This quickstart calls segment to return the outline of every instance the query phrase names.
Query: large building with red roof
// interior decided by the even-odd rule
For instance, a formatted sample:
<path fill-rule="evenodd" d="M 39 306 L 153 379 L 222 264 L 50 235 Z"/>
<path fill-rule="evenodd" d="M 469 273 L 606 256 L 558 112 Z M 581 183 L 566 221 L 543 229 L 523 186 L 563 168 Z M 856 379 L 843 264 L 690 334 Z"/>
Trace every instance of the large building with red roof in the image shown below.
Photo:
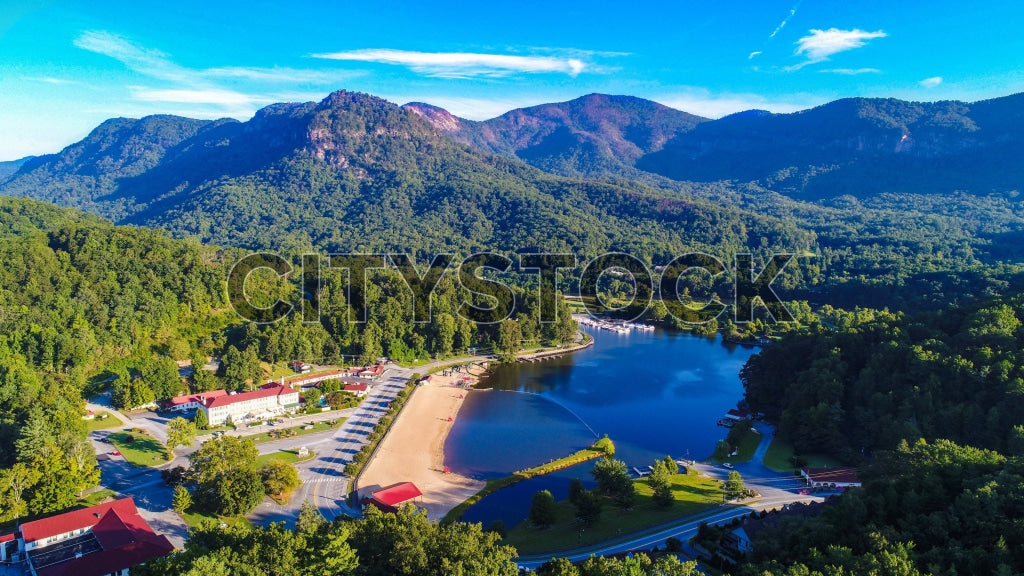
<path fill-rule="evenodd" d="M 12 561 L 15 556 L 26 559 L 30 573 L 36 576 L 127 576 L 130 568 L 169 554 L 174 548 L 166 536 L 156 534 L 138 512 L 131 497 L 24 523 L 13 534 L 0 537 L 3 542 L 4 561 Z M 11 550 L 10 541 L 16 542 L 16 550 Z"/>
<path fill-rule="evenodd" d="M 228 395 L 227 390 L 215 390 L 211 391 L 179 396 L 169 399 L 166 404 L 167 408 L 177 411 L 187 411 L 196 409 L 205 404 L 206 400 Z"/>
<path fill-rule="evenodd" d="M 199 407 L 207 413 L 209 425 L 216 426 L 224 423 L 229 420 L 233 422 L 240 422 L 274 416 L 299 407 L 299 392 L 290 387 L 274 383 L 270 383 L 256 390 L 206 399 Z"/>

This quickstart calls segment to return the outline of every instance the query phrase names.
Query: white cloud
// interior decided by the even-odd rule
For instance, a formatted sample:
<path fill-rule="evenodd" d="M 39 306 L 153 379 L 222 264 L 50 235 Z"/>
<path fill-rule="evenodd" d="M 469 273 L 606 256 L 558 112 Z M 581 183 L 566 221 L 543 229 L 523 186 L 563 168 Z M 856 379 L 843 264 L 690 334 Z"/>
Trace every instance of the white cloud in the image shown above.
<path fill-rule="evenodd" d="M 943 82 L 943 78 L 938 76 L 922 79 L 919 83 L 922 86 L 926 88 L 934 88 L 938 86 Z"/>
<path fill-rule="evenodd" d="M 756 94 L 713 94 L 704 89 L 693 88 L 678 94 L 655 97 L 651 99 L 673 108 L 708 118 L 716 119 L 734 113 L 756 109 L 779 113 L 787 113 L 807 109 L 823 103 L 825 99 L 802 95 L 793 96 L 790 100 L 770 100 Z"/>
<path fill-rule="evenodd" d="M 879 74 L 882 70 L 875 68 L 858 68 L 854 69 L 848 68 L 837 68 L 833 69 L 820 70 L 822 71 L 820 72 L 844 75 Z"/>
<path fill-rule="evenodd" d="M 147 49 L 136 45 L 121 37 L 106 31 L 86 31 L 73 42 L 77 47 L 113 58 L 123 63 L 131 70 L 159 79 L 173 81 L 182 81 L 192 77 L 195 73 L 175 64 L 169 60 L 165 54 L 157 50 Z"/>
<path fill-rule="evenodd" d="M 814 29 L 810 30 L 810 35 L 800 38 L 797 42 L 798 47 L 795 54 L 806 56 L 807 60 L 788 69 L 795 70 L 807 65 L 827 60 L 831 56 L 838 53 L 862 47 L 870 40 L 888 36 L 883 30 L 871 32 L 857 29 L 851 30 L 840 30 L 836 28 L 831 28 L 827 30 Z"/>
<path fill-rule="evenodd" d="M 459 78 L 479 76 L 503 76 L 515 73 L 563 73 L 574 77 L 588 67 L 581 59 L 569 57 L 539 56 L 527 56 L 458 52 L 423 52 L 386 49 L 362 49 L 335 53 L 313 54 L 314 58 L 349 61 L 371 62 L 405 66 L 418 73 L 436 77 Z"/>
<path fill-rule="evenodd" d="M 748 59 L 752 59 L 762 54 L 764 52 L 760 51 L 754 51 L 749 54 Z"/>
<path fill-rule="evenodd" d="M 196 90 L 190 89 L 155 89 L 135 86 L 130 88 L 134 98 L 141 101 L 154 102 L 165 102 L 189 104 L 212 104 L 226 106 L 250 105 L 257 102 L 266 100 L 256 98 L 234 91 L 219 89 Z"/>

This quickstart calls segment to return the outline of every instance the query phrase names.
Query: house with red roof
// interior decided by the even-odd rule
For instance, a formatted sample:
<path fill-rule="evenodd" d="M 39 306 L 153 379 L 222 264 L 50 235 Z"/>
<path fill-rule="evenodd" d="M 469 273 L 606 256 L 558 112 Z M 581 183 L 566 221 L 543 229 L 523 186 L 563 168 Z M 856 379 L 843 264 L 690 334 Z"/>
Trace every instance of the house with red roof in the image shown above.
<path fill-rule="evenodd" d="M 374 379 L 378 379 L 383 375 L 386 370 L 385 366 L 377 364 L 377 365 L 371 366 L 359 371 L 357 374 L 360 378 Z"/>
<path fill-rule="evenodd" d="M 804 478 L 808 485 L 814 488 L 827 488 L 842 489 L 862 486 L 855 468 L 801 468 L 800 473 Z"/>
<path fill-rule="evenodd" d="M 360 383 L 358 384 L 348 384 L 344 386 L 343 391 L 353 394 L 358 397 L 362 397 L 366 396 L 368 389 L 368 385 L 364 383 Z"/>
<path fill-rule="evenodd" d="M 4 560 L 26 559 L 30 573 L 36 576 L 127 576 L 130 568 L 169 554 L 174 548 L 166 536 L 157 534 L 139 514 L 132 497 L 122 499 L 29 522 L 23 523 L 14 534 L 0 537 L 0 548 L 5 554 Z M 17 542 L 16 552 L 6 557 L 11 541 Z"/>
<path fill-rule="evenodd" d="M 200 392 L 200 393 L 177 396 L 166 401 L 166 407 L 171 410 L 178 411 L 188 411 L 196 409 L 205 404 L 208 399 L 216 398 L 228 395 L 227 390 L 212 390 L 214 391 Z"/>
<path fill-rule="evenodd" d="M 368 496 L 363 499 L 363 505 L 372 505 L 385 512 L 397 512 L 399 508 L 406 504 L 414 504 L 417 499 L 422 497 L 422 493 L 414 483 L 410 482 L 406 482 L 397 484 L 371 492 Z"/>

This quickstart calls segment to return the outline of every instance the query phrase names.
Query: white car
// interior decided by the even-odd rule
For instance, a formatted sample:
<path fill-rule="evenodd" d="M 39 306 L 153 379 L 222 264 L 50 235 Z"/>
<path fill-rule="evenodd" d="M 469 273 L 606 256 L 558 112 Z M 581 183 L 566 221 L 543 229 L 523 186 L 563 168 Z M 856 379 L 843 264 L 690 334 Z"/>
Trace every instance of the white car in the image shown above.
<path fill-rule="evenodd" d="M 726 462 L 722 464 L 722 466 L 728 469 L 733 469 L 734 467 L 732 463 Z"/>

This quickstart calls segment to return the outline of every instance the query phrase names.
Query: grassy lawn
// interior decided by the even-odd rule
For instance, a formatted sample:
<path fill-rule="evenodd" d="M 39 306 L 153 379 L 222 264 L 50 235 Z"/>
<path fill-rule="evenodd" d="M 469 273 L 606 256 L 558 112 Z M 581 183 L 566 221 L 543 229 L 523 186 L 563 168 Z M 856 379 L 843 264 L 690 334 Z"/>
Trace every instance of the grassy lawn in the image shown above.
<path fill-rule="evenodd" d="M 781 472 L 793 472 L 795 469 L 790 460 L 794 453 L 793 445 L 776 434 L 765 455 L 764 462 L 765 466 L 773 470 Z M 807 467 L 835 467 L 841 465 L 839 461 L 828 456 L 815 454 L 800 455 L 807 461 Z"/>
<path fill-rule="evenodd" d="M 307 425 L 305 424 L 288 428 L 275 428 L 269 432 L 261 433 L 256 435 L 248 436 L 256 444 L 260 444 L 286 438 L 291 438 L 330 430 L 338 428 L 344 423 L 345 418 L 338 418 L 333 421 L 333 425 L 326 421 L 313 423 L 311 429 L 302 429 Z M 277 433 L 276 437 L 270 434 Z"/>
<path fill-rule="evenodd" d="M 244 517 L 226 517 L 215 515 L 206 514 L 201 512 L 189 511 L 182 515 L 184 520 L 191 530 L 200 527 L 204 521 L 212 521 L 219 525 L 223 523 L 233 527 L 244 526 L 251 526 L 251 522 Z"/>
<path fill-rule="evenodd" d="M 446 514 L 442 521 L 444 523 L 454 522 L 459 520 L 468 508 L 486 496 L 497 491 L 532 477 L 543 475 L 594 459 L 598 458 L 607 454 L 604 450 L 596 448 L 599 444 L 595 443 L 591 448 L 585 449 L 564 457 L 530 469 L 520 471 L 506 477 L 486 480 L 486 486 L 476 494 L 454 508 Z"/>
<path fill-rule="evenodd" d="M 95 414 L 95 418 L 86 421 L 86 427 L 88 432 L 123 426 L 123 422 L 108 411 L 102 411 Z"/>
<path fill-rule="evenodd" d="M 752 428 L 745 432 L 740 440 L 736 456 L 731 456 L 724 459 L 712 458 L 712 461 L 717 463 L 728 462 L 737 463 L 750 461 L 759 444 L 762 439 L 762 435 Z"/>
<path fill-rule="evenodd" d="M 537 529 L 523 522 L 509 532 L 503 543 L 514 546 L 524 555 L 563 551 L 606 541 L 622 535 L 650 528 L 718 506 L 722 503 L 722 492 L 719 482 L 692 471 L 688 474 L 679 474 L 672 477 L 673 493 L 676 500 L 673 506 L 665 509 L 658 508 L 653 502 L 652 491 L 645 480 L 634 481 L 637 493 L 636 503 L 633 509 L 623 512 L 610 501 L 605 502 L 600 520 L 582 531 L 576 521 L 574 508 L 567 500 L 556 503 L 556 523 L 549 529 Z"/>
<path fill-rule="evenodd" d="M 93 506 L 101 503 L 110 498 L 117 499 L 117 494 L 115 491 L 107 489 L 103 489 L 87 494 L 78 501 L 79 506 L 84 508 Z"/>
<path fill-rule="evenodd" d="M 315 455 L 313 451 L 309 451 L 308 456 L 299 458 L 297 450 L 283 450 L 279 451 L 260 455 L 257 460 L 257 468 L 261 468 L 265 466 L 270 462 L 274 460 L 278 460 L 290 464 L 306 461 L 312 459 Z"/>
<path fill-rule="evenodd" d="M 164 445 L 143 432 L 122 432 L 111 433 L 110 438 L 113 444 L 122 454 L 127 461 L 136 466 L 145 467 L 156 466 L 166 463 L 168 454 Z M 135 438 L 131 443 L 127 441 L 129 437 Z"/>

